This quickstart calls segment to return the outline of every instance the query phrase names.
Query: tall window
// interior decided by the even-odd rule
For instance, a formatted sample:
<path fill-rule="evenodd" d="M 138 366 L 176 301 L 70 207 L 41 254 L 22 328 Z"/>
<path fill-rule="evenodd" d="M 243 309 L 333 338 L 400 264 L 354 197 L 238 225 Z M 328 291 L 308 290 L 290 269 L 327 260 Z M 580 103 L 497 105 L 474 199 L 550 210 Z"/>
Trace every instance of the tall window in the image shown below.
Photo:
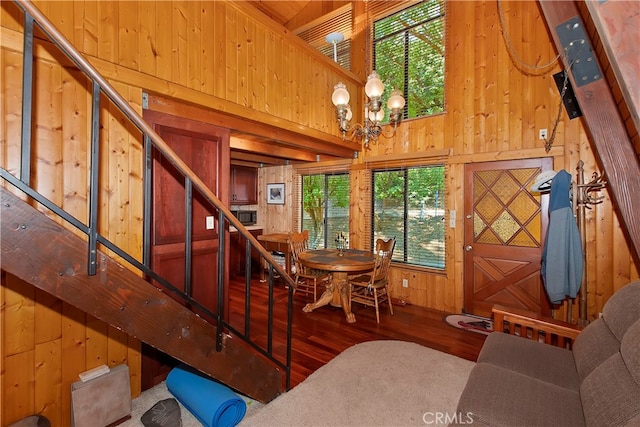
<path fill-rule="evenodd" d="M 444 166 L 439 166 L 417 167 L 373 171 L 373 207 L 372 235 L 374 243 L 377 238 L 386 239 L 396 237 L 396 243 L 393 260 L 410 264 L 439 269 L 445 269 L 444 178 Z"/>
<path fill-rule="evenodd" d="M 335 239 L 340 231 L 347 237 L 349 230 L 349 174 L 318 174 L 302 176 L 302 230 L 309 230 L 309 244 L 311 248 L 336 248 Z"/>
<path fill-rule="evenodd" d="M 445 61 L 445 0 L 426 0 L 416 5 L 374 22 L 373 27 L 374 67 L 389 90 L 384 90 L 387 97 L 394 88 L 403 91 L 406 102 L 404 118 L 411 118 L 441 113 L 445 110 L 444 89 Z M 387 104 L 385 98 L 383 104 Z"/>

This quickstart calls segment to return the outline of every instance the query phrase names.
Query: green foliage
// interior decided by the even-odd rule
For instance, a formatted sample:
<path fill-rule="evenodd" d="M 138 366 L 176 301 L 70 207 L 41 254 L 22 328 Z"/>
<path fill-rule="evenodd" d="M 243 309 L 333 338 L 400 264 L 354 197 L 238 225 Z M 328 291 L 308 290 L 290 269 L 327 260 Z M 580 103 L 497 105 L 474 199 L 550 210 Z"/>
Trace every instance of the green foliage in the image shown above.
<path fill-rule="evenodd" d="M 324 215 L 325 198 L 324 189 L 324 175 L 309 175 L 303 177 L 303 211 L 308 215 L 310 224 L 309 225 L 306 221 L 303 228 L 307 228 L 311 225 L 310 235 L 315 238 L 320 234 Z"/>
<path fill-rule="evenodd" d="M 396 237 L 397 241 L 393 260 L 434 268 L 443 269 L 445 264 L 444 251 L 444 224 L 442 220 L 444 211 L 444 189 L 445 171 L 444 166 L 415 167 L 393 170 L 381 170 L 373 172 L 374 203 L 373 234 L 376 237 Z"/>
<path fill-rule="evenodd" d="M 427 0 L 374 23 L 374 48 L 375 68 L 387 87 L 382 97 L 385 103 L 392 89 L 400 89 L 404 94 L 407 103 L 405 107 L 405 119 L 444 112 L 444 71 L 445 63 L 444 48 L 445 44 L 444 33 L 444 0 Z"/>
<path fill-rule="evenodd" d="M 310 233 L 310 239 L 314 247 L 318 245 L 320 241 L 325 234 L 325 214 L 328 208 L 349 208 L 350 181 L 348 174 L 327 175 L 323 174 L 309 175 L 303 177 L 303 210 L 305 214 L 303 221 L 303 228 L 308 229 Z"/>
<path fill-rule="evenodd" d="M 444 189 L 444 166 L 432 166 L 430 167 L 422 167 L 412 168 L 390 171 L 378 171 L 374 173 L 375 196 L 376 200 L 386 201 L 389 204 L 388 200 L 403 201 L 405 194 L 405 178 L 407 181 L 407 194 L 409 203 L 416 202 L 434 203 L 436 195 L 442 196 Z"/>

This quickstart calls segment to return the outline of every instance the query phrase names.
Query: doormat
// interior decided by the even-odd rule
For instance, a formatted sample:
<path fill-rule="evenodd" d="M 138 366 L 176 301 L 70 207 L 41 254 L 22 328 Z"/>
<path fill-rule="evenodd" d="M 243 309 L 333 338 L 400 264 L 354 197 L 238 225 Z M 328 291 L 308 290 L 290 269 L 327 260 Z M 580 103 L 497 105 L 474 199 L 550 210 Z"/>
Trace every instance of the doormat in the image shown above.
<path fill-rule="evenodd" d="M 490 319 L 477 316 L 452 314 L 445 317 L 448 324 L 457 328 L 487 335 L 493 332 L 493 321 Z"/>

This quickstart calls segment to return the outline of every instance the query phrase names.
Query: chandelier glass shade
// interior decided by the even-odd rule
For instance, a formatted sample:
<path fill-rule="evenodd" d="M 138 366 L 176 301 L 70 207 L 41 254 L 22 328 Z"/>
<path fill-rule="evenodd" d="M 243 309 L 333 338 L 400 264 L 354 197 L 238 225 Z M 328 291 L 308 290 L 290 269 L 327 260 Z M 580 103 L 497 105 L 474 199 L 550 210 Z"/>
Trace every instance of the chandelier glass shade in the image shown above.
<path fill-rule="evenodd" d="M 381 104 L 381 98 L 384 91 L 384 85 L 375 69 L 368 77 L 365 86 L 365 93 L 368 99 L 365 104 L 363 120 L 363 124 L 358 123 L 350 124 L 353 114 L 349 105 L 350 95 L 344 84 L 340 82 L 335 85 L 332 97 L 332 101 L 336 109 L 336 114 L 343 140 L 347 138 L 357 141 L 361 141 L 366 149 L 372 143 L 376 143 L 380 135 L 389 138 L 393 137 L 402 118 L 405 101 L 401 91 L 394 89 L 391 93 L 386 106 L 390 110 L 389 123 L 393 128 L 390 134 L 384 134 L 381 122 L 385 117 L 385 111 Z"/>

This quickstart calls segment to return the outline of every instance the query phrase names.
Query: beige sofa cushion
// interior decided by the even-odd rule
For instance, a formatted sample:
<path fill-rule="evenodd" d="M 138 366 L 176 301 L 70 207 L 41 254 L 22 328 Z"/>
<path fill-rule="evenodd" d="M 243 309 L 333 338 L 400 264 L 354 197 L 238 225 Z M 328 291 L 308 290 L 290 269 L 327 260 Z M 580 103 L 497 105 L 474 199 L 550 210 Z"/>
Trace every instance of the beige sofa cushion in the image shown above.
<path fill-rule="evenodd" d="M 469 425 L 481 424 L 497 427 L 530 426 L 561 426 L 568 427 L 584 425 L 582 410 L 579 393 L 575 391 L 533 378 L 495 365 L 484 363 L 478 363 L 473 369 L 460 399 L 457 411 L 465 415 L 469 413 L 475 422 Z"/>
<path fill-rule="evenodd" d="M 606 360 L 612 355 L 619 352 L 620 344 L 618 340 L 613 334 L 603 319 L 598 319 L 591 323 L 579 334 L 574 343 L 573 348 L 573 354 L 577 371 L 580 378 L 584 379 L 593 369 Z"/>
<path fill-rule="evenodd" d="M 520 337 L 499 332 L 494 332 L 488 336 L 482 348 L 477 361 L 479 363 L 488 363 L 508 369 L 562 387 L 578 391 L 580 383 L 572 352 L 566 349 L 537 342 Z"/>
<path fill-rule="evenodd" d="M 638 320 L 627 332 L 623 338 L 621 345 L 621 354 L 624 362 L 628 369 L 630 374 L 636 383 L 640 386 L 640 320 Z"/>
<path fill-rule="evenodd" d="M 622 358 L 621 353 L 616 353 L 595 368 L 582 382 L 580 389 L 580 395 L 584 412 L 584 417 L 587 425 L 596 427 L 605 426 L 609 427 L 622 426 L 634 426 L 640 415 L 640 388 L 630 374 Z"/>
<path fill-rule="evenodd" d="M 602 317 L 609 328 L 619 341 L 621 341 L 628 328 L 640 318 L 640 281 L 636 281 L 628 284 L 613 294 L 604 306 Z"/>

